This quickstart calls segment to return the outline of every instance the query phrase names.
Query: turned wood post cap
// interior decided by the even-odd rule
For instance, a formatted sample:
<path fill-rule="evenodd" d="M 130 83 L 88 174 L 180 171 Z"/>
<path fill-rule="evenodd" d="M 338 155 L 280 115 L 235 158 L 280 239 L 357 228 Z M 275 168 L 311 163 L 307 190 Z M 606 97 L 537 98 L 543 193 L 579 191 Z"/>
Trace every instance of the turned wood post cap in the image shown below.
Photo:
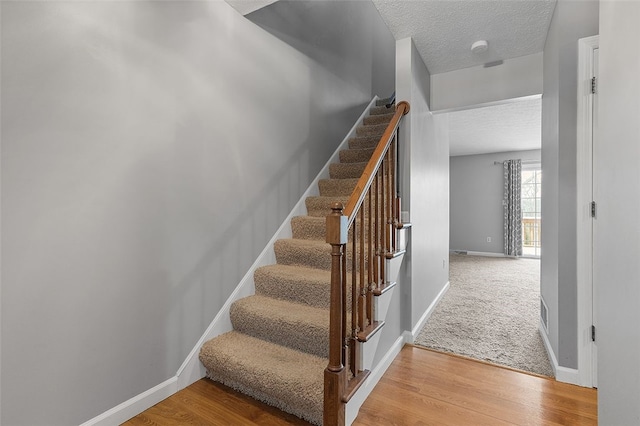
<path fill-rule="evenodd" d="M 340 202 L 334 202 L 333 204 L 332 202 L 331 208 L 334 214 L 336 213 L 341 214 L 344 208 L 344 205 Z"/>
<path fill-rule="evenodd" d="M 409 102 L 405 101 L 402 101 L 398 103 L 396 108 L 403 106 L 405 107 L 405 110 L 403 114 L 404 115 L 408 114 L 408 113 L 410 110 L 410 106 Z"/>

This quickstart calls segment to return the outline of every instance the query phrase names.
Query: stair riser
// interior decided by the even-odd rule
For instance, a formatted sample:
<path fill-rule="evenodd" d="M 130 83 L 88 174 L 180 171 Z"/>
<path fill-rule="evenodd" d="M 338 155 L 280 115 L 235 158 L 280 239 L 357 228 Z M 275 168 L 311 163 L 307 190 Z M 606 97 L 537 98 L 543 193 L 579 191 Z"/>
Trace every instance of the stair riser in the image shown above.
<path fill-rule="evenodd" d="M 330 307 L 330 278 L 329 274 L 324 280 L 311 277 L 294 277 L 272 271 L 267 268 L 259 268 L 254 275 L 254 280 L 256 288 L 256 294 L 274 298 L 326 309 Z"/>
<path fill-rule="evenodd" d="M 340 151 L 339 155 L 341 163 L 333 163 L 336 164 L 359 163 L 367 163 L 370 159 L 374 151 L 374 148 L 369 148 L 367 149 L 352 149 L 344 150 Z"/>
<path fill-rule="evenodd" d="M 377 125 L 359 126 L 356 130 L 356 134 L 359 136 L 376 136 L 380 138 L 384 132 L 387 126 L 383 124 L 381 125 Z"/>
<path fill-rule="evenodd" d="M 248 335 L 320 357 L 328 357 L 329 333 L 328 310 L 326 321 L 321 324 L 313 323 L 305 324 L 303 328 L 297 323 L 265 317 L 260 315 L 236 302 L 232 306 L 230 311 L 232 324 L 234 329 Z"/>
<path fill-rule="evenodd" d="M 386 105 L 380 105 L 382 106 L 377 106 L 373 107 L 369 110 L 370 115 L 383 115 L 388 114 L 391 110 L 393 113 L 394 109 L 395 108 L 386 108 Z"/>
<path fill-rule="evenodd" d="M 365 162 L 361 162 L 359 163 L 334 163 L 330 165 L 330 175 L 331 179 L 342 179 L 359 178 L 362 174 L 366 167 L 367 163 Z"/>
<path fill-rule="evenodd" d="M 290 265 L 297 265 L 312 268 L 331 270 L 331 245 L 326 243 L 317 247 L 300 249 L 299 247 L 293 247 L 284 240 L 279 240 L 275 245 L 276 260 L 279 264 Z M 352 252 L 349 244 L 346 252 L 347 262 L 347 272 L 352 272 Z M 365 256 L 365 269 L 369 261 Z M 356 251 L 359 252 L 359 246 Z"/>
<path fill-rule="evenodd" d="M 363 123 L 364 125 L 368 125 L 387 124 L 390 122 L 394 114 L 392 113 L 390 114 L 385 114 L 373 115 L 364 118 Z"/>
<path fill-rule="evenodd" d="M 307 215 L 314 217 L 323 217 L 323 218 L 332 213 L 332 211 L 330 207 L 331 203 L 324 198 L 321 200 L 316 197 L 308 197 L 305 201 L 307 209 Z M 336 197 L 332 200 L 341 202 L 345 207 L 348 201 L 348 197 Z M 365 217 L 369 217 L 368 211 L 365 211 Z M 381 203 L 381 196 L 378 201 Z M 376 203 L 372 200 L 372 204 Z M 365 203 L 367 202 L 365 198 Z"/>
<path fill-rule="evenodd" d="M 314 219 L 318 220 L 292 221 L 292 231 L 294 239 L 298 239 L 320 241 L 326 241 L 326 218 L 318 217 Z M 352 229 L 350 229 L 347 240 L 352 241 Z M 356 225 L 360 230 L 360 220 L 356 219 Z M 368 241 L 368 233 L 365 236 L 365 241 Z M 367 214 L 366 218 L 368 218 Z"/>
<path fill-rule="evenodd" d="M 349 149 L 372 149 L 376 147 L 380 140 L 380 136 L 362 136 L 354 138 L 349 139 Z"/>
<path fill-rule="evenodd" d="M 330 197 L 339 196 L 350 196 L 352 193 L 357 183 L 358 179 L 353 178 L 351 179 L 326 179 L 320 180 L 318 184 L 319 188 L 320 196 Z"/>

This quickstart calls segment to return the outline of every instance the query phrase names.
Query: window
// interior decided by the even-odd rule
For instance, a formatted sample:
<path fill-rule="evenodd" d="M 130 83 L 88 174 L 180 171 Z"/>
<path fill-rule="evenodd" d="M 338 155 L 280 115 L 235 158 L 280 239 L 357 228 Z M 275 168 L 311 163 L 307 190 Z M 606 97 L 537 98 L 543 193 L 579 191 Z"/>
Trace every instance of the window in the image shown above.
<path fill-rule="evenodd" d="M 542 173 L 540 165 L 536 165 L 522 169 L 521 190 L 522 225 L 523 229 L 522 235 L 523 241 L 523 256 L 540 257 L 541 251 L 541 242 L 540 238 L 541 232 L 541 187 Z"/>

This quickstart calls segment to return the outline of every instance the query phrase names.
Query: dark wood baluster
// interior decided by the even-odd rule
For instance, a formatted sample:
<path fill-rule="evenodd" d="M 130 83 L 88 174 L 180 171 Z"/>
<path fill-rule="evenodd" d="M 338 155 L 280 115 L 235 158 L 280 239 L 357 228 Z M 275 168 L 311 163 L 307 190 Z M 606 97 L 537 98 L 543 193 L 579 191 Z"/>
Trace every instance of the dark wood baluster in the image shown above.
<path fill-rule="evenodd" d="M 379 265 L 380 273 L 379 279 L 381 284 L 386 281 L 386 275 L 385 271 L 386 267 L 386 259 L 387 247 L 386 243 L 387 239 L 387 229 L 386 206 L 387 203 L 386 172 L 384 157 L 380 167 L 381 183 L 381 207 L 380 205 L 381 214 L 379 226 L 380 226 L 380 261 Z"/>
<path fill-rule="evenodd" d="M 349 283 L 347 279 L 347 256 L 346 253 L 342 256 L 342 267 L 341 271 L 342 281 L 342 334 L 342 340 L 341 344 L 342 348 L 342 359 L 345 364 L 345 370 L 350 369 L 350 334 L 349 330 L 350 326 L 347 313 L 348 309 L 348 299 Z M 348 239 L 348 232 L 347 230 L 347 241 Z M 345 243 L 345 251 L 347 246 Z"/>
<path fill-rule="evenodd" d="M 374 223 L 373 227 L 374 231 L 374 262 L 373 271 L 374 275 L 373 279 L 376 287 L 377 288 L 380 282 L 379 279 L 379 265 L 380 261 L 379 244 L 379 193 L 380 189 L 379 182 L 380 173 L 377 171 L 373 182 L 374 190 L 375 203 Z"/>
<path fill-rule="evenodd" d="M 352 225 L 351 263 L 351 275 L 352 279 L 351 288 L 352 307 L 351 314 L 351 319 L 352 333 L 350 337 L 350 369 L 353 376 L 357 375 L 359 363 L 359 344 L 357 340 L 358 328 L 358 304 L 359 300 L 358 293 L 357 276 L 358 278 L 357 267 L 356 244 L 358 228 L 356 221 L 354 221 Z"/>
<path fill-rule="evenodd" d="M 391 174 L 391 186 L 393 193 L 392 214 L 391 221 L 392 219 L 391 234 L 391 251 L 396 253 L 397 247 L 397 234 L 396 230 L 398 222 L 397 202 L 398 198 L 397 183 L 397 131 L 394 135 L 392 144 L 390 149 L 391 157 L 391 165 L 392 169 Z"/>
<path fill-rule="evenodd" d="M 373 321 L 373 295 L 374 285 L 372 279 L 373 260 L 372 251 L 372 191 L 370 186 L 368 193 L 368 200 L 367 211 L 368 215 L 367 224 L 367 235 L 368 239 L 367 244 L 367 314 L 370 320 Z"/>
<path fill-rule="evenodd" d="M 358 253 L 359 267 L 359 299 L 360 297 L 358 316 L 360 330 L 364 330 L 367 325 L 365 316 L 366 302 L 366 288 L 369 286 L 365 282 L 365 269 L 364 236 L 365 224 L 366 224 L 364 215 L 365 209 L 361 206 L 359 213 L 361 226 L 360 227 L 359 239 L 360 239 L 359 243 L 360 252 Z"/>

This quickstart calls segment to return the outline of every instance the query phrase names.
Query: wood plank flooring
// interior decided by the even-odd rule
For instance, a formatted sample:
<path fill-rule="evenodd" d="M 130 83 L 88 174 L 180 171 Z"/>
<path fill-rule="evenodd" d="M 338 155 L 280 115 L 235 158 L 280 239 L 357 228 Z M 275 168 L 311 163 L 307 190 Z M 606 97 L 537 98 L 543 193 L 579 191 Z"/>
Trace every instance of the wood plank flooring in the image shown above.
<path fill-rule="evenodd" d="M 354 425 L 511 425 L 597 425 L 597 391 L 558 382 L 551 379 L 530 375 L 483 363 L 412 346 L 405 346 L 361 408 Z M 308 423 L 209 380 L 203 379 L 126 422 L 125 426 L 158 425 L 308 425 Z"/>

